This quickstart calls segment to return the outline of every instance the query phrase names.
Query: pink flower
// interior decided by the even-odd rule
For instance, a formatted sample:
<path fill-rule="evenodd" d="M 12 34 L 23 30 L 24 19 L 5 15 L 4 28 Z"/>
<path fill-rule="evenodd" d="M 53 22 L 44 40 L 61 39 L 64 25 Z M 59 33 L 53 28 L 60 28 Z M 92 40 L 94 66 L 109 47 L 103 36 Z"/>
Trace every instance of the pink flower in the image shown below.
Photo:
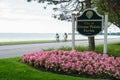
<path fill-rule="evenodd" d="M 33 66 L 37 68 L 41 67 L 45 67 L 45 68 L 54 70 L 55 71 L 62 71 L 67 73 L 68 72 L 73 73 L 71 72 L 76 72 L 76 74 L 81 74 L 83 72 L 89 74 L 103 74 L 103 73 L 108 75 L 111 76 L 115 76 L 113 77 L 118 78 L 120 75 L 120 57 L 109 57 L 108 55 L 104 54 L 105 55 L 94 53 L 96 52 L 88 51 L 83 52 L 71 51 L 56 50 L 52 50 L 50 51 L 43 51 L 35 52 L 23 55 L 22 58 L 22 62 L 26 63 Z"/>

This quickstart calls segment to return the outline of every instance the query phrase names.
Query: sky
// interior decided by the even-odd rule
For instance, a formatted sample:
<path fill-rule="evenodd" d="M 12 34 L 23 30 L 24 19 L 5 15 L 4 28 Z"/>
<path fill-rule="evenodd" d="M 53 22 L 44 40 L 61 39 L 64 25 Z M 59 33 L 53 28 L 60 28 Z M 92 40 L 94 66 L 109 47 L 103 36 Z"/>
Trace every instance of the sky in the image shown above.
<path fill-rule="evenodd" d="M 71 22 L 63 21 L 58 20 L 53 18 L 51 14 L 55 12 L 52 10 L 52 7 L 54 7 L 54 5 L 52 6 L 47 6 L 46 2 L 45 4 L 40 4 L 36 2 L 32 1 L 33 2 L 27 2 L 27 0 L 0 0 L 0 33 L 66 33 L 64 32 L 69 33 L 73 32 L 72 31 L 72 24 Z M 116 27 L 112 27 L 112 26 L 116 26 L 114 25 L 111 26 L 111 28 L 109 28 L 108 32 L 120 32 L 120 29 Z M 47 8 L 45 11 L 44 6 L 48 7 Z"/>
<path fill-rule="evenodd" d="M 72 29 L 72 23 L 70 22 L 57 20 L 57 19 L 52 18 L 52 15 L 53 11 L 51 7 L 55 7 L 53 6 L 48 6 L 45 4 L 40 4 L 36 2 L 32 2 L 28 3 L 27 0 L 0 0 L 0 33 L 66 33 L 64 32 L 70 33 Z M 42 7 L 47 6 L 47 9 L 46 10 Z"/>

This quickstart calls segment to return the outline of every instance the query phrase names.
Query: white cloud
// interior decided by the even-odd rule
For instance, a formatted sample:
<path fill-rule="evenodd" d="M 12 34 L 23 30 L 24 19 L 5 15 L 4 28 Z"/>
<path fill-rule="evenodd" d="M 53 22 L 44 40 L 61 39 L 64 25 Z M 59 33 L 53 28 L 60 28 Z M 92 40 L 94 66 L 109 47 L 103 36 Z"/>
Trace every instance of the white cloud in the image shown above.
<path fill-rule="evenodd" d="M 0 28 L 0 32 L 11 32 L 13 33 L 18 32 L 16 33 L 21 32 L 32 33 L 36 32 L 34 33 L 54 33 L 59 32 L 57 33 L 71 32 L 71 23 L 65 22 L 62 21 L 62 22 L 52 18 L 51 17 L 52 12 L 51 7 L 47 7 L 47 10 L 44 10 L 43 8 L 44 6 L 40 4 L 36 3 L 32 2 L 34 3 L 28 3 L 24 1 L 26 0 L 4 0 L 0 1 L 0 26 L 1 24 Z"/>
<path fill-rule="evenodd" d="M 1 25 L 4 27 L 1 28 L 1 32 L 26 32 L 31 33 L 29 32 L 42 33 L 54 33 L 58 32 L 59 33 L 69 32 L 72 30 L 70 29 L 71 23 L 68 24 L 67 22 L 65 23 L 66 22 L 61 22 L 54 20 L 50 21 L 52 20 L 46 19 L 41 19 L 43 20 L 40 19 L 35 21 L 31 20 L 27 21 L 25 20 L 11 21 L 6 21 L 6 23 L 2 22 Z M 5 27 L 6 26 L 8 27 Z"/>

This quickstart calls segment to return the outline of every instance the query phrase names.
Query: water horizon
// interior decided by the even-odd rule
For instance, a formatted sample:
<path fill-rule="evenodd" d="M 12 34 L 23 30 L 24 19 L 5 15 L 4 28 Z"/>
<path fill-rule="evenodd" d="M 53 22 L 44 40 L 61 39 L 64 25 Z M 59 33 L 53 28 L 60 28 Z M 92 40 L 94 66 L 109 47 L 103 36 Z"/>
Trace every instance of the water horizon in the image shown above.
<path fill-rule="evenodd" d="M 38 40 L 56 40 L 56 36 L 55 38 L 56 33 L 0 33 L 0 42 L 6 42 L 19 41 L 23 41 Z M 81 35 L 77 33 L 75 35 L 75 39 L 77 40 L 80 39 L 78 40 L 88 39 L 88 37 L 86 36 Z M 120 35 L 108 35 L 108 38 L 120 38 Z M 103 39 L 104 37 L 104 35 L 97 35 L 96 34 L 95 39 Z M 58 33 L 60 36 L 60 40 L 64 40 L 64 33 Z M 72 39 L 72 35 L 71 34 L 73 33 L 67 33 L 68 35 L 68 39 L 71 40 Z"/>

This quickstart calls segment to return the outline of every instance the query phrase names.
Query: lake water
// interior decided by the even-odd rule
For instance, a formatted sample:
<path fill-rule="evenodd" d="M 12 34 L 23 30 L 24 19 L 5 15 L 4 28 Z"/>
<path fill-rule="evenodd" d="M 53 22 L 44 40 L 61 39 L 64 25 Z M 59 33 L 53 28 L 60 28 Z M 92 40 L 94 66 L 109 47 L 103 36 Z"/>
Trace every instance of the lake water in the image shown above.
<path fill-rule="evenodd" d="M 0 42 L 1 42 L 5 41 L 3 42 L 12 41 L 20 41 L 33 40 L 56 40 L 55 35 L 57 33 L 0 33 Z M 88 37 L 80 35 L 81 34 L 77 34 L 76 36 L 75 34 L 75 39 L 82 39 L 80 40 L 84 39 L 87 39 Z M 63 33 L 59 33 L 60 37 L 60 40 L 63 40 L 65 38 L 63 36 L 65 35 Z M 102 35 L 98 35 L 94 37 L 97 39 L 101 39 L 105 37 Z M 120 36 L 114 35 L 113 37 L 112 35 L 110 36 L 109 34 L 108 38 L 120 38 Z M 68 39 L 72 39 L 72 35 L 70 33 L 68 36 Z"/>

